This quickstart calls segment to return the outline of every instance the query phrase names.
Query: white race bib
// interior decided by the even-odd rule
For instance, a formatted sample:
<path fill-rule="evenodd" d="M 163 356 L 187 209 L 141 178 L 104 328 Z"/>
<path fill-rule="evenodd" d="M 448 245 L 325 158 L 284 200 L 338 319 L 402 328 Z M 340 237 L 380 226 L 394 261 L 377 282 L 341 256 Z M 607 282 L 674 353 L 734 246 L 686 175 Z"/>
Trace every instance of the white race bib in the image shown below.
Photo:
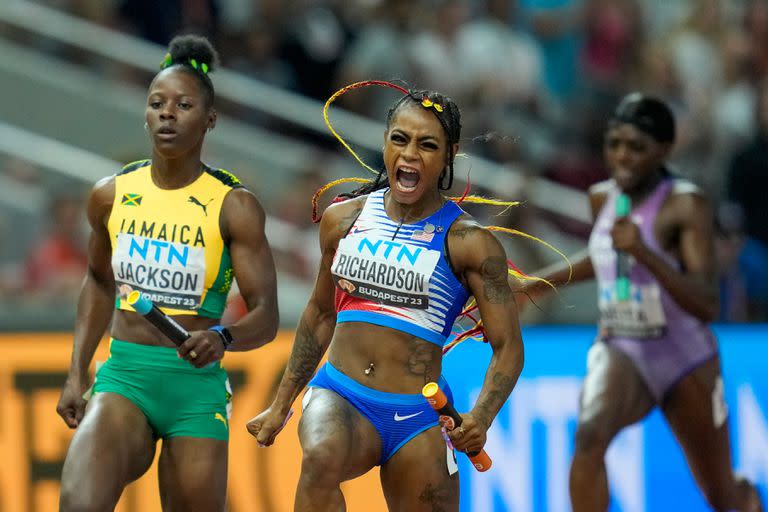
<path fill-rule="evenodd" d="M 144 293 L 159 307 L 187 310 L 197 310 L 200 305 L 205 283 L 205 255 L 203 247 L 192 247 L 184 244 L 160 240 L 119 232 L 112 260 L 113 271 L 117 285 L 126 284 Z"/>
<path fill-rule="evenodd" d="M 602 287 L 599 291 L 598 306 L 601 314 L 600 319 L 600 327 L 610 336 L 623 336 L 635 338 L 658 338 L 663 334 L 666 327 L 666 320 L 661 301 L 661 290 L 657 284 L 641 285 L 630 285 L 630 300 L 618 301 L 616 297 L 615 283 Z"/>
<path fill-rule="evenodd" d="M 346 237 L 340 240 L 331 269 L 336 285 L 350 295 L 387 305 L 420 309 L 427 309 L 429 305 L 429 282 L 440 258 L 441 252 L 398 241 L 363 236 L 359 237 Z"/>

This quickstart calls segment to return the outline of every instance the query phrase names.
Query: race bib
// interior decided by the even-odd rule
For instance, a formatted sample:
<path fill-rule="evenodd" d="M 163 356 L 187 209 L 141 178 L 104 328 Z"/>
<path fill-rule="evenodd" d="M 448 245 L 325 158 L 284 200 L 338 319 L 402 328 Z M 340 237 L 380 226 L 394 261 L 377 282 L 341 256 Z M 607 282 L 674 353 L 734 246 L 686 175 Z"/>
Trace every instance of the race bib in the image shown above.
<path fill-rule="evenodd" d="M 170 242 L 119 232 L 112 260 L 113 270 L 117 287 L 124 284 L 147 295 L 157 306 L 185 310 L 195 310 L 200 307 L 205 278 L 205 256 L 203 247 L 191 247 L 182 243 Z"/>
<path fill-rule="evenodd" d="M 610 336 L 622 336 L 634 338 L 657 338 L 663 335 L 666 327 L 666 320 L 661 301 L 661 291 L 657 284 L 652 284 L 639 286 L 632 284 L 630 290 L 630 299 L 625 301 L 617 301 L 615 285 L 611 284 L 600 288 L 598 304 L 600 312 L 600 326 L 604 333 Z"/>
<path fill-rule="evenodd" d="M 440 258 L 441 252 L 397 241 L 365 237 L 348 237 L 340 240 L 331 269 L 336 286 L 353 296 L 387 305 L 420 309 L 427 309 L 429 305 L 429 282 Z"/>

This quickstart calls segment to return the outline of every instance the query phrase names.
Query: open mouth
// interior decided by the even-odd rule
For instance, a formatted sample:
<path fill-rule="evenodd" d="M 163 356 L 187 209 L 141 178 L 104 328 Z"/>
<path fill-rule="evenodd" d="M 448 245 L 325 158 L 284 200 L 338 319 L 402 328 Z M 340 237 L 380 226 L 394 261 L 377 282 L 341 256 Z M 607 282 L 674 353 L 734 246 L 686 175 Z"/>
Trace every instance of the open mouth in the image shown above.
<path fill-rule="evenodd" d="M 157 134 L 160 136 L 174 136 L 176 135 L 176 131 L 172 128 L 167 126 L 162 126 L 157 130 Z"/>
<path fill-rule="evenodd" d="M 414 191 L 420 182 L 420 174 L 414 169 L 399 167 L 396 172 L 396 182 L 398 190 L 406 193 Z"/>

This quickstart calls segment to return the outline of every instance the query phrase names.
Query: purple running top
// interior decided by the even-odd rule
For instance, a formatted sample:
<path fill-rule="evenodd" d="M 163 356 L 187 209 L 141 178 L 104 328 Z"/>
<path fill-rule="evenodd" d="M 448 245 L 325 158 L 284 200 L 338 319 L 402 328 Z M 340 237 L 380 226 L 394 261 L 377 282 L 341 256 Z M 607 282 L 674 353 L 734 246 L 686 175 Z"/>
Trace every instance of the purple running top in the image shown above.
<path fill-rule="evenodd" d="M 650 271 L 630 256 L 630 298 L 626 301 L 618 301 L 616 295 L 616 266 L 617 254 L 612 245 L 611 229 L 616 218 L 615 206 L 620 191 L 614 182 L 610 182 L 605 203 L 597 218 L 589 240 L 589 251 L 598 285 L 599 340 L 629 356 L 657 400 L 661 402 L 666 394 L 680 379 L 717 354 L 717 345 L 714 335 L 706 324 L 681 308 Z M 678 270 L 682 267 L 677 258 L 660 247 L 654 232 L 656 218 L 664 202 L 673 190 L 676 180 L 669 178 L 661 181 L 654 191 L 642 202 L 631 209 L 630 217 L 640 230 L 645 245 Z"/>

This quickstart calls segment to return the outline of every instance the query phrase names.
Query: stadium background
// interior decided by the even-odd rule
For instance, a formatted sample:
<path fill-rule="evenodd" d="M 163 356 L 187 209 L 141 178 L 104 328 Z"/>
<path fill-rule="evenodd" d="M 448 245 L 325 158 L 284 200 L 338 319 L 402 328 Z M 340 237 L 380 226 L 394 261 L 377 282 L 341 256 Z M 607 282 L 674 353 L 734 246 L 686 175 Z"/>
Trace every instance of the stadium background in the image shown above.
<path fill-rule="evenodd" d="M 568 253 L 582 249 L 587 231 L 586 187 L 607 175 L 600 161 L 601 132 L 610 109 L 620 95 L 636 88 L 663 97 L 674 107 L 680 124 L 680 142 L 673 158 L 677 171 L 700 185 L 716 204 L 722 311 L 718 322 L 737 469 L 768 486 L 768 378 L 761 369 L 768 357 L 768 232 L 768 203 L 760 199 L 768 188 L 767 164 L 748 158 L 767 147 L 768 105 L 761 101 L 768 65 L 768 2 L 762 0 L 186 0 L 3 0 L 0 4 L 0 332 L 0 431 L 6 463 L 0 468 L 0 511 L 55 510 L 58 475 L 70 434 L 53 410 L 68 363 L 75 300 L 83 274 L 86 227 L 81 206 L 92 182 L 147 154 L 148 142 L 142 126 L 145 90 L 173 33 L 192 31 L 210 36 L 221 52 L 224 68 L 214 76 L 221 118 L 206 142 L 205 161 L 235 172 L 259 196 L 269 215 L 267 228 L 278 266 L 282 332 L 277 342 L 256 352 L 231 356 L 225 361 L 236 385 L 230 476 L 230 510 L 288 510 L 299 464 L 294 421 L 275 449 L 259 450 L 244 434 L 244 422 L 263 407 L 287 357 L 292 330 L 308 294 L 316 263 L 316 227 L 310 223 L 309 197 L 319 185 L 337 176 L 364 174 L 327 134 L 321 116 L 322 101 L 340 86 L 362 78 L 402 79 L 414 86 L 436 88 L 455 97 L 463 109 L 465 159 L 460 161 L 455 192 L 469 170 L 476 190 L 524 203 L 502 219 L 486 208 L 472 209 L 475 215 L 536 234 Z M 525 313 L 526 368 L 521 382 L 490 433 L 488 448 L 497 466 L 484 476 L 464 468 L 462 510 L 568 511 L 566 479 L 578 390 L 595 316 L 594 286 L 573 286 Z M 611 456 L 616 511 L 706 510 L 666 429 L 656 414 L 621 438 Z M 330 112 L 337 128 L 372 162 L 376 163 L 390 91 L 360 91 L 346 97 Z M 477 390 L 488 354 L 484 345 L 467 343 L 446 359 L 446 371 L 465 409 Z M 158 510 L 153 472 L 125 493 L 120 511 Z M 511 258 L 525 270 L 532 271 L 557 257 L 532 243 L 504 240 Z M 382 503 L 374 474 L 347 487 L 350 511 Z M 227 315 L 238 316 L 243 305 L 233 293 Z"/>

